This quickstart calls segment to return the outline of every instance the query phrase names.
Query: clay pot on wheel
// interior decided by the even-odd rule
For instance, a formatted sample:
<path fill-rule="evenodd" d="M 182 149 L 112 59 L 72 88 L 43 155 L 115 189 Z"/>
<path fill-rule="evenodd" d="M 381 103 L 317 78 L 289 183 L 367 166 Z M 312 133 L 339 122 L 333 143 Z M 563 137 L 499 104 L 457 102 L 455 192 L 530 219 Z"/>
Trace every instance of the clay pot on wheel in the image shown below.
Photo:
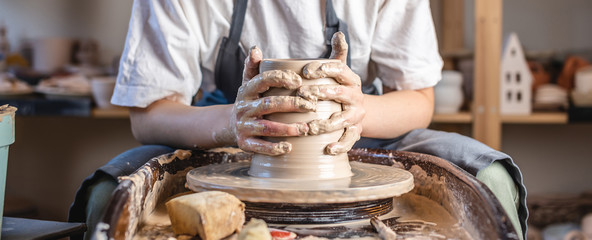
<path fill-rule="evenodd" d="M 268 137 L 264 139 L 273 142 L 287 141 L 293 145 L 290 153 L 278 156 L 270 156 L 259 154 L 253 156 L 249 175 L 256 177 L 290 179 L 333 179 L 350 177 L 352 173 L 347 154 L 329 155 L 325 153 L 325 147 L 330 143 L 338 141 L 344 132 L 344 129 L 314 136 L 290 137 Z M 342 111 L 342 104 L 332 101 L 318 101 L 316 112 L 298 113 L 275 113 L 264 116 L 265 118 L 273 121 L 285 123 L 309 122 L 315 119 L 328 119 L 333 113 Z M 302 76 L 302 69 L 309 63 L 313 61 L 340 61 L 329 59 L 268 59 L 262 61 L 260 65 L 260 72 L 272 70 L 292 70 Z M 331 78 L 310 79 L 304 79 L 302 85 L 324 85 L 339 84 Z M 295 96 L 296 90 L 274 88 L 266 92 L 264 96 Z"/>

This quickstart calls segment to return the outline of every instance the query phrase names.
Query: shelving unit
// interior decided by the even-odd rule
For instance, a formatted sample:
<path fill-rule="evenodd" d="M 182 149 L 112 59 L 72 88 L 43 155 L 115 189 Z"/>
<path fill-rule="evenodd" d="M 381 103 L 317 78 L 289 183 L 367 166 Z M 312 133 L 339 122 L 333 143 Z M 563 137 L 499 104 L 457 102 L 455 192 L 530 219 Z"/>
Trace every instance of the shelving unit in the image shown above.
<path fill-rule="evenodd" d="M 452 114 L 435 114 L 432 118 L 432 122 L 435 123 L 453 123 L 468 124 L 472 123 L 473 119 L 472 113 L 468 112 L 458 112 L 460 113 Z"/>
<path fill-rule="evenodd" d="M 567 113 L 561 112 L 542 112 L 540 113 L 534 113 L 530 115 L 502 115 L 501 118 L 502 123 L 515 124 L 568 124 L 568 118 Z"/>
<path fill-rule="evenodd" d="M 536 112 L 529 115 L 511 116 L 501 115 L 499 111 L 499 80 L 502 44 L 502 0 L 489 0 L 487 1 L 475 1 L 475 17 L 474 82 L 474 98 L 471 109 L 475 110 L 471 112 L 462 112 L 455 114 L 434 114 L 432 123 L 459 124 L 472 124 L 472 137 L 498 150 L 501 148 L 502 124 L 568 124 L 567 112 Z M 464 8 L 464 0 L 449 0 L 445 1 L 433 1 L 434 7 L 442 10 L 435 15 L 441 18 L 442 23 L 439 30 L 441 43 L 440 44 L 442 53 L 460 52 L 464 50 L 463 32 L 464 18 L 462 12 Z"/>
<path fill-rule="evenodd" d="M 563 112 L 537 112 L 530 115 L 501 115 L 501 123 L 506 124 L 568 124 L 568 118 L 567 113 Z M 432 123 L 440 123 L 463 124 L 469 124 L 473 123 L 473 117 L 472 113 L 468 112 L 461 112 L 454 114 L 435 114 L 432 119 Z"/>
<path fill-rule="evenodd" d="M 127 108 L 116 108 L 108 109 L 94 108 L 91 113 L 91 117 L 96 118 L 129 118 L 129 109 Z"/>

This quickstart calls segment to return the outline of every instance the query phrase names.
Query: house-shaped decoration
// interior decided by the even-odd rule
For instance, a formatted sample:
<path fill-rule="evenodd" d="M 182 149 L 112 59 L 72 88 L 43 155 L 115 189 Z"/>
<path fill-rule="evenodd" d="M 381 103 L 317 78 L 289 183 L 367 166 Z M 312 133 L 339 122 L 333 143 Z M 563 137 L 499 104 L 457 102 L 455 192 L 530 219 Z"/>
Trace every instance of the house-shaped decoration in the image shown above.
<path fill-rule="evenodd" d="M 532 109 L 531 97 L 532 93 L 531 87 L 533 79 L 518 37 L 515 33 L 511 33 L 505 42 L 501 60 L 500 89 L 500 111 L 502 115 L 527 115 L 531 113 Z"/>

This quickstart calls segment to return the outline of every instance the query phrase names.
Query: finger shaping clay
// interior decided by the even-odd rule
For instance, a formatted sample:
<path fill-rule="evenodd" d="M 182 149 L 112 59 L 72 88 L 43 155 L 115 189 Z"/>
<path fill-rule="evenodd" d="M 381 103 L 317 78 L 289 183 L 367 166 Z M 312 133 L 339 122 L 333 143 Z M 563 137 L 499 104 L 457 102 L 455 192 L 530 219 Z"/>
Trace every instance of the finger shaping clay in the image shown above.
<path fill-rule="evenodd" d="M 273 142 L 287 141 L 292 144 L 291 152 L 278 156 L 271 156 L 260 154 L 254 154 L 249 172 L 249 175 L 256 177 L 287 179 L 336 179 L 352 176 L 351 168 L 348 162 L 347 153 L 332 155 L 327 154 L 325 149 L 328 144 L 339 141 L 345 129 L 341 129 L 332 132 L 311 136 L 289 137 L 268 137 L 264 139 Z M 316 111 L 303 113 L 292 112 L 288 113 L 275 113 L 264 116 L 266 119 L 278 122 L 287 123 L 308 122 L 318 119 L 329 119 L 332 114 L 343 111 L 341 104 L 333 101 L 318 101 Z M 339 62 L 339 60 L 329 59 L 265 59 L 260 64 L 260 72 L 272 70 L 291 70 L 301 75 L 304 67 L 312 61 Z M 338 84 L 333 78 L 321 78 L 317 79 L 303 79 L 302 85 L 336 85 Z M 296 90 L 272 88 L 266 92 L 264 96 L 296 96 Z"/>
<path fill-rule="evenodd" d="M 408 171 L 397 167 L 350 161 L 346 153 L 332 155 L 327 153 L 327 145 L 339 141 L 343 136 L 345 131 L 336 127 L 328 128 L 332 115 L 343 111 L 343 104 L 333 101 L 317 101 L 315 112 L 275 112 L 262 116 L 268 120 L 285 123 L 307 123 L 310 128 L 312 121 L 327 125 L 318 128 L 328 130 L 312 134 L 309 128 L 309 136 L 289 137 L 266 137 L 265 140 L 273 142 L 287 142 L 291 144 L 291 152 L 278 156 L 271 156 L 260 154 L 253 154 L 250 161 L 213 164 L 196 168 L 188 172 L 186 186 L 193 191 L 216 190 L 223 191 L 234 195 L 246 204 L 246 216 L 262 219 L 269 223 L 294 224 L 307 223 L 333 223 L 368 218 L 384 214 L 393 208 L 393 196 L 399 196 L 412 190 L 414 186 L 413 175 Z M 281 70 L 290 70 L 302 75 L 302 69 L 312 61 L 340 61 L 328 59 L 290 59 L 263 60 L 260 64 L 260 72 L 276 69 Z M 302 96 L 303 89 L 292 90 L 280 88 L 272 88 L 265 92 L 263 96 Z M 302 77 L 302 85 L 339 85 L 333 78 L 309 79 Z"/>

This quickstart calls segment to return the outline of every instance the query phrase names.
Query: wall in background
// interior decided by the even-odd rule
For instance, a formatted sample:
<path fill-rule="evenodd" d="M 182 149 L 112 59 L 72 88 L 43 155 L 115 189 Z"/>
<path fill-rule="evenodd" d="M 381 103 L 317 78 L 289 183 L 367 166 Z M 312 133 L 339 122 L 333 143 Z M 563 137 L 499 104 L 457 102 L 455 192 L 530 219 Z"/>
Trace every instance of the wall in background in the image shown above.
<path fill-rule="evenodd" d="M 50 37 L 65 37 L 77 39 L 88 38 L 97 40 L 100 45 L 101 63 L 111 63 L 112 59 L 120 55 L 126 35 L 131 12 L 132 0 L 45 0 L 41 1 L 35 0 L 0 0 L 0 24 L 4 23 L 7 27 L 12 50 L 17 51 L 22 40 Z"/>
<path fill-rule="evenodd" d="M 42 219 L 66 221 L 69 207 L 73 201 L 76 191 L 83 179 L 91 174 L 99 167 L 105 164 L 114 157 L 123 152 L 139 145 L 132 136 L 128 119 L 100 119 L 69 117 L 17 117 L 15 123 L 15 143 L 10 146 L 9 151 L 6 196 L 25 200 L 37 207 L 38 213 L 37 217 Z"/>
<path fill-rule="evenodd" d="M 592 191 L 592 175 L 590 171 L 592 167 L 592 123 L 582 123 L 578 124 L 558 125 L 537 125 L 503 124 L 502 150 L 510 155 L 522 170 L 525 184 L 529 193 L 533 195 L 555 193 L 578 193 L 586 191 Z"/>
<path fill-rule="evenodd" d="M 592 32 L 589 25 L 592 20 L 592 14 L 590 14 L 592 7 L 592 1 L 588 0 L 564 0 L 560 1 L 552 0 L 505 0 L 503 3 L 503 36 L 506 37 L 512 32 L 516 32 L 520 39 L 526 50 L 535 51 L 557 51 L 592 50 Z M 474 0 L 465 0 L 465 43 L 470 50 L 474 45 Z"/>

